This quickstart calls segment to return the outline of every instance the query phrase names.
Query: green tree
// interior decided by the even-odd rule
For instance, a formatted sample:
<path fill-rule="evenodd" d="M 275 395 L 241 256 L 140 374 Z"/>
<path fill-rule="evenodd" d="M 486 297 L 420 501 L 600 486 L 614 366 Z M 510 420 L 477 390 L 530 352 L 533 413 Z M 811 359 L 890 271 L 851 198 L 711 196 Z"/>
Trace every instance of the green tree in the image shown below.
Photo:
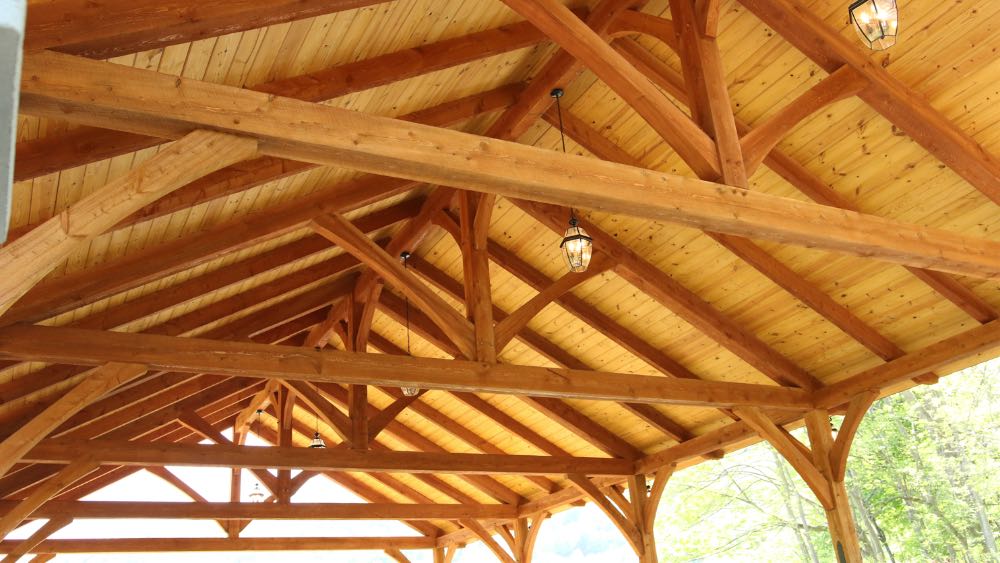
<path fill-rule="evenodd" d="M 847 484 L 864 556 L 872 561 L 1000 562 L 997 545 L 1000 503 L 1000 361 L 992 361 L 945 378 L 937 385 L 918 387 L 876 402 L 862 423 L 852 449 Z M 764 442 L 729 455 L 721 461 L 704 463 L 674 475 L 664 497 L 656 529 L 661 561 L 782 561 L 799 560 L 811 563 L 834 560 L 823 511 L 795 471 Z M 804 441 L 804 431 L 793 433 Z"/>

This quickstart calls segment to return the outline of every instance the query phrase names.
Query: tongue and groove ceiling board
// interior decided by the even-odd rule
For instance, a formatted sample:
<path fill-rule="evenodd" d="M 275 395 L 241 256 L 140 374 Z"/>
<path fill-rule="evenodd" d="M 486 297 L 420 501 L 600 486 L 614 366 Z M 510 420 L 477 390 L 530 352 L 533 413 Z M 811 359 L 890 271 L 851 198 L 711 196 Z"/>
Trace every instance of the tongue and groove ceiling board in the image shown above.
<path fill-rule="evenodd" d="M 839 1 L 769 0 L 691 2 L 695 11 L 718 6 L 716 40 L 686 48 L 702 32 L 679 24 L 688 12 L 663 0 L 568 2 L 569 13 L 552 2 L 438 0 L 168 3 L 156 12 L 146 0 L 91 3 L 58 0 L 30 5 L 8 242 L 1 250 L 4 268 L 24 267 L 22 244 L 44 262 L 48 228 L 77 238 L 67 259 L 52 258 L 48 274 L 22 297 L 1 294 L 6 312 L 0 317 L 0 427 L 14 429 L 41 415 L 59 426 L 15 448 L 27 460 L 0 477 L 0 499 L 26 512 L 54 467 L 38 463 L 71 440 L 100 439 L 105 464 L 48 496 L 68 502 L 163 459 L 153 453 L 117 467 L 124 439 L 190 445 L 236 425 L 238 442 L 250 431 L 281 448 L 306 447 L 317 427 L 328 446 L 300 478 L 260 473 L 268 499 L 283 503 L 312 475 L 323 475 L 378 506 L 429 541 L 382 538 L 385 549 L 440 548 L 482 539 L 483 530 L 500 530 L 516 557 L 524 557 L 526 518 L 594 497 L 594 491 L 554 462 L 543 476 L 490 455 L 614 458 L 630 470 L 592 480 L 614 500 L 627 475 L 698 463 L 756 441 L 772 424 L 801 425 L 806 408 L 790 411 L 729 402 L 738 387 L 691 404 L 602 395 L 626 374 L 796 388 L 818 409 L 862 411 L 872 389 L 887 395 L 995 355 L 1000 294 L 998 267 L 1000 116 L 995 2 L 909 2 L 901 6 L 900 41 L 886 52 L 862 51 Z M 296 364 L 285 379 L 223 369 L 205 374 L 193 357 L 157 365 L 99 399 L 55 416 L 48 407 L 61 397 L 86 396 L 88 378 L 123 359 L 69 344 L 89 333 L 28 328 L 26 324 L 260 344 L 259 356 Z M 101 206 L 104 187 L 134 171 L 155 170 L 179 124 L 262 139 L 253 156 L 217 172 L 211 164 L 191 171 L 197 180 L 145 205 Z M 653 170 L 643 189 L 728 183 L 815 219 L 815 233 L 758 231 L 730 198 L 717 200 L 736 220 L 706 223 L 662 197 L 633 215 L 612 211 L 638 208 L 611 183 L 635 178 L 627 166 Z M 421 375 L 421 363 L 390 377 L 376 369 L 342 382 L 316 358 L 356 349 L 376 366 L 384 354 L 443 360 L 479 359 L 549 369 L 547 385 L 567 392 L 524 397 L 489 382 L 497 371 L 468 371 L 460 383 Z M 280 96 L 403 122 L 372 121 L 353 167 L 334 137 L 299 142 L 310 122 L 254 134 L 255 114 L 284 116 Z M 741 136 L 775 116 L 796 114 L 803 118 L 785 126 L 760 166 L 720 170 L 715 136 L 729 167 L 734 147 L 713 131 L 712 111 Z M 531 300 L 568 274 L 558 245 L 571 211 L 560 204 L 578 177 L 581 197 L 571 204 L 596 239 L 592 276 L 553 285 L 547 300 Z M 122 66 L 149 72 L 135 77 L 172 77 L 161 91 L 104 87 Z M 74 228 L 80 202 L 97 202 L 114 228 L 97 234 Z M 84 545 L 51 541 L 0 549 L 128 550 L 111 539 Z M 858 235 L 851 254 L 835 251 L 852 232 L 827 233 L 824 219 L 885 231 Z M 248 116 L 225 123 L 183 112 L 204 101 Z M 528 153 L 473 137 L 437 134 L 406 122 L 503 139 L 548 152 Z M 236 546 L 243 525 L 226 505 L 199 512 L 217 518 Z M 549 89 L 560 86 L 568 156 L 564 157 Z M 535 163 L 570 179 L 563 187 L 532 185 Z M 648 557 L 640 519 L 620 523 L 641 557 Z M 509 342 L 493 341 L 494 326 L 521 327 Z M 809 97 L 824 88 L 843 88 L 830 104 Z M 66 466 L 63 477 L 86 471 L 99 457 Z M 156 549 L 221 549 L 221 545 L 174 543 Z M 29 333 L 58 353 L 18 345 Z M 348 550 L 352 542 L 316 539 L 312 546 Z M 49 77 L 43 61 L 82 72 Z M 468 154 L 468 175 L 442 156 Z M 412 253 L 404 272 L 392 264 L 403 249 Z M 390 126 L 412 143 L 373 134 Z M 461 514 L 422 506 L 468 504 Z M 572 380 L 586 370 L 608 386 Z M 423 392 L 406 398 L 397 385 L 408 382 Z M 699 120 L 706 129 L 674 148 Z M 536 312 L 524 324 L 515 313 L 525 304 Z M 890 239 L 911 225 L 914 241 Z M 450 178 L 452 185 L 429 185 L 420 178 Z M 351 456 L 369 447 L 370 465 Z M 260 549 L 295 548 L 277 539 Z M 181 341 L 154 340 L 168 351 Z M 616 163 L 595 168 L 581 158 Z M 247 483 L 231 500 L 246 500 Z M 581 33 L 576 17 L 596 31 Z M 385 249 L 359 243 L 364 235 Z"/>

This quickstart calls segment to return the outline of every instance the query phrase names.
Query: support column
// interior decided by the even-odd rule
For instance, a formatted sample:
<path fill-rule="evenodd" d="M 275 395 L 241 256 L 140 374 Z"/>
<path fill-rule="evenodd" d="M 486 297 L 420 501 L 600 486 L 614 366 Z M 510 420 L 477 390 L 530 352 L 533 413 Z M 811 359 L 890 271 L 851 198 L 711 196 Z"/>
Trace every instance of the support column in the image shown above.
<path fill-rule="evenodd" d="M 278 447 L 292 447 L 292 435 L 293 411 L 295 400 L 295 395 L 291 393 L 287 387 L 281 386 L 278 390 L 278 398 L 275 406 L 278 414 Z M 290 503 L 290 491 L 291 471 L 287 469 L 278 469 L 276 501 L 280 503 Z"/>
<path fill-rule="evenodd" d="M 490 283 L 488 249 L 488 232 L 495 196 L 491 194 L 479 194 L 463 191 L 459 193 L 460 211 L 460 244 L 462 253 L 467 317 L 473 324 L 476 355 L 476 360 L 495 363 L 497 354 Z"/>
<path fill-rule="evenodd" d="M 434 548 L 433 555 L 434 553 L 434 563 L 452 563 L 454 557 L 458 549 L 462 546 L 454 545 L 450 545 L 448 546 L 441 546 Z"/>
<path fill-rule="evenodd" d="M 531 563 L 533 555 L 534 546 L 543 521 L 551 515 L 547 512 L 541 512 L 537 514 L 516 519 L 512 523 L 503 525 L 498 528 L 501 537 L 507 542 L 516 563 Z"/>
<path fill-rule="evenodd" d="M 653 525 L 660 500 L 675 466 L 669 465 L 657 471 L 652 484 L 647 485 L 646 475 L 637 475 L 629 478 L 628 485 L 629 495 L 627 499 L 621 490 L 615 486 L 609 487 L 603 491 L 588 478 L 581 475 L 568 475 L 569 479 L 593 502 L 605 513 L 622 533 L 637 555 L 640 563 L 658 563 L 653 530 Z"/>
<path fill-rule="evenodd" d="M 517 563 L 515 559 L 495 540 L 489 532 L 479 521 L 472 519 L 464 519 L 459 522 L 474 533 L 495 556 L 500 563 Z M 502 532 L 507 531 L 501 526 L 501 537 L 510 542 L 509 538 Z"/>
<path fill-rule="evenodd" d="M 805 418 L 811 448 L 807 447 L 784 429 L 776 425 L 758 409 L 753 407 L 733 409 L 737 415 L 770 443 L 794 468 L 814 493 L 825 510 L 836 559 L 840 563 L 856 563 L 862 561 L 860 545 L 847 491 L 844 483 L 847 459 L 853 439 L 864 415 L 878 395 L 876 391 L 869 391 L 851 399 L 840 430 L 834 438 L 828 412 L 824 409 L 811 410 Z"/>

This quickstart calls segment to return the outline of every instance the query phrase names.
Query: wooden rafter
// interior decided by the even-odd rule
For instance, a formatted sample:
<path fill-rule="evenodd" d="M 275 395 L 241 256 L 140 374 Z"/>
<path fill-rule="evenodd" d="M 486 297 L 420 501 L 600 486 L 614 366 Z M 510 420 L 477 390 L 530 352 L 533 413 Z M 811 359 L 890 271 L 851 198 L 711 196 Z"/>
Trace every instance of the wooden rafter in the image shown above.
<path fill-rule="evenodd" d="M 153 1 L 110 0 L 97 5 L 69 0 L 56 1 L 35 5 L 29 10 L 26 49 L 50 49 L 102 59 L 146 50 L 191 42 L 196 40 L 378 4 L 385 0 L 323 0 L 305 3 L 293 0 L 283 0 L 268 3 L 215 1 L 194 3 L 188 0 Z"/>
<path fill-rule="evenodd" d="M 71 460 L 57 473 L 45 481 L 25 498 L 7 511 L 0 519 L 0 538 L 5 537 L 24 520 L 30 516 L 37 508 L 71 484 L 97 468 L 98 464 L 88 457 L 78 457 Z"/>
<path fill-rule="evenodd" d="M 31 420 L 21 426 L 0 443 L 0 477 L 16 464 L 27 451 L 78 411 L 114 388 L 143 375 L 148 371 L 145 365 L 133 364 L 109 363 L 91 370 L 84 376 L 83 380 Z"/>
<path fill-rule="evenodd" d="M 258 143 L 252 139 L 208 131 L 194 131 L 134 169 L 74 204 L 58 216 L 50 219 L 26 236 L 0 250 L 0 267 L 11 273 L 0 282 L 0 315 L 39 281 L 63 261 L 78 246 L 104 233 L 122 218 L 150 202 L 191 181 L 222 167 L 255 156 Z"/>
<path fill-rule="evenodd" d="M 31 551 L 39 544 L 54 533 L 68 525 L 73 521 L 72 517 L 66 515 L 58 514 L 50 516 L 49 520 L 19 545 L 17 549 L 11 551 L 0 563 L 14 563 L 22 557 Z"/>

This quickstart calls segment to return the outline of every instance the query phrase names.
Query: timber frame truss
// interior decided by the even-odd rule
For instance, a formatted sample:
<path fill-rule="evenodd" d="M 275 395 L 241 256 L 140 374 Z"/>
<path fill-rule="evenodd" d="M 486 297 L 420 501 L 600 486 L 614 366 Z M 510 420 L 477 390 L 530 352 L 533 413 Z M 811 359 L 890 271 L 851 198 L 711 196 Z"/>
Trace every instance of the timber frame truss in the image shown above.
<path fill-rule="evenodd" d="M 994 352 L 1000 345 L 999 311 L 953 275 L 1000 280 L 1000 243 L 865 214 L 776 147 L 796 125 L 834 102 L 857 96 L 989 198 L 1000 204 L 1000 164 L 965 133 L 843 37 L 791 0 L 741 0 L 741 4 L 775 30 L 799 30 L 785 37 L 829 75 L 761 123 L 745 124 L 734 116 L 717 41 L 718 1 L 673 0 L 669 19 L 644 13 L 642 0 L 600 0 L 589 9 L 572 11 L 556 0 L 502 0 L 525 21 L 440 42 L 239 90 L 98 60 L 379 3 L 375 0 L 233 4 L 201 1 L 202 17 L 178 23 L 158 11 L 141 12 L 150 0 L 112 0 L 98 11 L 57 0 L 30 10 L 20 111 L 81 125 L 66 134 L 18 144 L 15 175 L 21 181 L 174 141 L 132 170 L 47 220 L 14 230 L 0 253 L 0 355 L 9 371 L 40 361 L 48 365 L 0 384 L 4 403 L 35 396 L 0 413 L 0 539 L 33 518 L 49 521 L 27 540 L 0 542 L 8 562 L 22 555 L 97 551 L 351 549 L 376 547 L 401 562 L 407 549 L 433 549 L 435 562 L 450 562 L 459 546 L 480 540 L 503 562 L 528 563 L 543 522 L 553 512 L 586 500 L 603 510 L 644 563 L 657 560 L 652 528 L 660 498 L 673 471 L 764 438 L 787 459 L 825 507 L 836 551 L 843 562 L 862 558 L 843 483 L 851 440 L 872 400 L 906 385 L 937 382 L 938 370 Z M 498 196 L 560 236 L 571 206 L 696 227 L 867 349 L 881 363 L 829 384 L 802 368 L 594 223 L 581 222 L 594 238 L 595 256 L 589 272 L 551 278 L 489 236 Z M 901 265 L 977 325 L 918 350 L 905 350 L 750 239 L 850 254 Z M 96 237 L 321 167 L 349 168 L 366 174 L 187 236 L 59 277 L 47 277 L 82 245 Z M 549 90 L 572 80 L 586 68 L 631 106 L 698 177 L 656 173 L 573 114 L 563 115 L 566 135 L 597 158 L 571 156 L 516 143 L 538 120 L 554 124 Z M 528 84 L 509 84 L 393 119 L 344 111 L 317 103 L 548 41 L 559 46 Z M 572 292 L 608 271 L 614 273 L 771 380 L 768 384 L 705 379 Z M 650 366 L 657 376 L 595 371 L 528 324 L 553 302 Z M 76 518 L 155 518 L 215 519 L 228 538 L 207 540 L 46 540 Z M 410 538 L 243 538 L 239 533 L 254 519 L 399 519 L 417 533 Z M 142 469 L 147 469 L 193 498 L 186 504 L 81 502 L 79 498 Z M 307 227 L 311 234 L 64 323 L 42 322 Z M 572 401 L 612 401 L 662 435 L 662 446 L 646 451 L 592 419 Z M 344 252 L 135 332 L 128 325 L 329 250 L 334 245 Z M 438 393 L 529 444 L 535 455 L 511 454 L 426 400 Z M 175 465 L 232 467 L 230 503 L 210 503 L 166 468 Z M 581 439 L 595 455 L 575 455 L 482 394 L 506 395 Z M 326 476 L 369 502 L 362 505 L 290 503 L 304 482 Z M 416 252 L 435 229 L 447 233 L 461 252 L 462 280 L 455 279 Z M 505 270 L 538 293 L 513 311 L 494 305 L 490 267 Z M 377 314 L 406 325 L 442 357 L 416 358 L 373 326 Z M 771 168 L 815 203 L 750 192 L 748 179 L 760 165 Z M 696 433 L 658 406 L 714 408 L 728 422 Z M 515 339 L 549 362 L 542 367 L 507 364 L 499 358 Z M 461 453 L 443 446 L 406 423 L 407 412 L 461 441 Z M 639 34 L 659 41 L 678 53 L 680 74 L 634 40 Z M 265 503 L 242 503 L 242 469 L 250 469 L 268 492 Z M 482 136 L 448 129 L 474 116 L 499 114 Z M 811 439 L 808 448 L 787 431 L 804 421 Z M 846 413 L 836 440 L 829 433 L 829 414 Z M 304 449 L 316 427 L 329 447 Z M 245 447 L 251 430 L 274 448 Z M 510 161 L 533 169 L 530 179 L 511 171 Z M 391 198 L 393 202 L 360 215 L 350 213 Z M 372 402 L 373 389 L 391 402 Z"/>

